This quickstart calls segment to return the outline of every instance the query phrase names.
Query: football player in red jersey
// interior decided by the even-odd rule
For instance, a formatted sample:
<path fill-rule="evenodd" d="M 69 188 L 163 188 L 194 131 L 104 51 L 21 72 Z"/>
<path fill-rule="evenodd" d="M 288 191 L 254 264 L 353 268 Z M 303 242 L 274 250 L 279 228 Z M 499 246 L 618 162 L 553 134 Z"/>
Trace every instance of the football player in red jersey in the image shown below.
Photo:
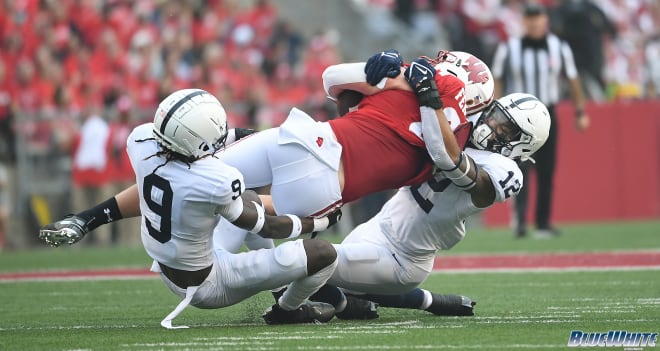
<path fill-rule="evenodd" d="M 350 202 L 370 193 L 420 183 L 430 178 L 433 167 L 421 135 L 420 111 L 417 98 L 401 75 L 402 59 L 396 51 L 374 54 L 367 63 L 332 66 L 324 73 L 324 84 L 330 96 L 350 87 L 360 92 L 360 86 L 371 87 L 374 94 L 363 98 L 357 110 L 349 112 L 342 117 L 328 122 L 317 122 L 301 110 L 293 108 L 285 122 L 279 127 L 253 134 L 226 148 L 218 157 L 229 165 L 235 167 L 243 174 L 246 188 L 258 188 L 270 185 L 270 189 L 275 213 L 289 213 L 305 216 L 322 216 L 335 210 L 345 202 Z M 441 71 L 435 76 L 445 113 L 453 128 L 466 121 L 465 84 L 457 74 Z M 455 65 L 455 55 L 443 52 L 440 56 L 430 61 L 435 65 Z M 481 69 L 481 65 L 459 66 L 454 71 L 460 72 L 459 68 L 469 72 L 475 67 Z M 127 194 L 135 193 L 133 197 L 137 204 L 137 188 Z M 382 76 L 383 66 L 388 68 Z M 394 80 L 391 73 L 396 72 Z"/>
<path fill-rule="evenodd" d="M 370 193 L 423 182 L 431 176 L 432 164 L 427 154 L 422 136 L 419 109 L 416 97 L 401 74 L 403 62 L 397 51 L 390 50 L 372 56 L 367 63 L 344 64 L 329 67 L 323 74 L 324 86 L 330 98 L 335 98 L 345 89 L 358 91 L 367 95 L 361 100 L 357 109 L 350 111 L 340 118 L 326 122 L 317 122 L 303 112 L 294 108 L 282 126 L 255 134 L 227 148 L 219 158 L 243 172 L 248 189 L 270 185 L 275 213 L 297 213 L 303 215 L 321 215 Z M 458 55 L 442 52 L 436 59 L 428 59 L 435 65 L 455 67 L 454 71 L 479 74 L 484 71 L 485 81 L 490 83 L 491 90 L 479 98 L 486 104 L 475 104 L 476 99 L 470 98 L 471 106 L 466 106 L 466 88 L 463 79 L 445 69 L 435 76 L 438 89 L 444 107 L 443 112 L 453 128 L 466 122 L 466 107 L 482 108 L 492 99 L 492 80 L 487 67 L 473 55 L 464 54 L 472 59 L 467 67 Z"/>
<path fill-rule="evenodd" d="M 387 55 L 377 54 L 366 64 L 362 64 L 361 74 L 354 80 L 343 80 L 354 89 L 360 91 L 360 85 L 379 93 L 362 99 L 357 110 L 348 113 L 342 118 L 329 122 L 315 122 L 301 110 L 293 109 L 288 119 L 281 127 L 268 130 L 243 139 L 218 155 L 226 163 L 239 169 L 244 176 L 246 187 L 251 188 L 272 184 L 273 205 L 277 213 L 284 211 L 320 215 L 339 207 L 343 201 L 351 201 L 371 192 L 419 183 L 428 179 L 431 175 L 432 163 L 427 154 L 421 132 L 421 122 L 418 99 L 403 77 L 399 77 L 401 72 L 401 63 L 383 63 L 379 57 L 387 58 Z M 439 114 L 446 112 L 456 119 L 454 128 L 465 121 L 465 85 L 456 72 L 449 72 L 438 79 L 445 88 L 438 89 L 439 98 L 445 108 Z M 132 197 L 137 202 L 137 188 L 129 189 L 117 196 L 116 200 L 121 213 L 119 218 L 135 214 L 130 211 Z M 448 54 L 430 61 L 438 65 L 443 64 L 462 74 L 459 68 L 468 71 L 461 65 L 447 60 Z M 379 78 L 380 70 L 368 69 L 380 65 L 391 67 Z M 397 90 L 397 76 L 403 80 L 405 89 Z M 373 87 L 367 79 L 374 79 L 379 82 Z M 383 87 L 393 89 L 383 91 L 378 85 L 384 80 Z M 98 221 L 104 221 L 104 216 L 99 216 Z M 325 201 L 329 206 L 319 207 Z M 389 71 L 398 71 L 393 76 Z M 103 203 L 97 208 L 102 211 Z M 486 99 L 492 99 L 492 93 Z"/>

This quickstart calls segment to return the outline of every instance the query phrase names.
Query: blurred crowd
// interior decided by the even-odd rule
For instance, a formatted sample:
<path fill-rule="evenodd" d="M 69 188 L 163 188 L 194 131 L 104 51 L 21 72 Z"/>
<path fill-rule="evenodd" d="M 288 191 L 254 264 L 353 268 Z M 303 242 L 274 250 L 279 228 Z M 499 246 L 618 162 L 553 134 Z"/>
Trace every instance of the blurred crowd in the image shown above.
<path fill-rule="evenodd" d="M 191 87 L 202 88 L 217 96 L 226 108 L 230 126 L 264 128 L 281 124 L 292 106 L 301 107 L 320 121 L 335 117 L 335 106 L 329 105 L 322 88 L 321 74 L 327 66 L 340 62 L 336 33 L 319 31 L 305 37 L 280 16 L 270 0 L 241 1 L 223 0 L 1 0 L 0 5 L 0 170 L 5 174 L 3 164 L 15 165 L 16 158 L 49 160 L 60 156 L 70 160 L 72 210 L 78 210 L 112 193 L 107 191 L 134 179 L 124 149 L 125 139 L 133 126 L 153 119 L 153 112 L 159 101 L 174 90 Z M 11 172 L 30 193 L 30 179 L 37 170 L 11 167 Z M 0 201 L 0 248 L 2 244 L 3 220 L 10 200 Z M 7 194 L 7 182 L 1 181 L 0 193 Z M 22 196 L 17 189 L 11 189 L 16 197 Z M 52 174 L 53 185 L 58 174 Z"/>
<path fill-rule="evenodd" d="M 144 113 L 138 119 L 151 119 L 150 113 L 162 97 L 177 89 L 192 86 L 205 89 L 219 97 L 227 108 L 231 124 L 235 126 L 271 126 L 281 123 L 291 105 L 304 107 L 320 119 L 329 118 L 321 83 L 320 74 L 326 66 L 340 61 L 332 33 L 319 33 L 306 39 L 288 23 L 279 19 L 276 9 L 268 0 L 255 1 L 251 7 L 241 7 L 235 1 L 128 0 L 3 0 L 0 17 L 0 120 L 6 120 L 9 114 L 17 115 L 36 114 L 60 121 L 53 128 L 66 134 L 70 127 L 67 122 L 82 114 L 93 114 L 108 108 L 122 108 Z"/>
<path fill-rule="evenodd" d="M 587 91 L 593 99 L 657 97 L 660 83 L 660 1 L 654 0 L 535 0 L 546 6 L 550 12 L 552 31 L 568 42 L 574 53 L 576 62 Z M 368 0 L 372 6 L 389 9 L 393 14 L 413 28 L 429 28 L 429 13 L 433 15 L 446 32 L 452 49 L 470 52 L 490 63 L 497 44 L 519 34 L 523 31 L 521 9 L 526 0 Z"/>

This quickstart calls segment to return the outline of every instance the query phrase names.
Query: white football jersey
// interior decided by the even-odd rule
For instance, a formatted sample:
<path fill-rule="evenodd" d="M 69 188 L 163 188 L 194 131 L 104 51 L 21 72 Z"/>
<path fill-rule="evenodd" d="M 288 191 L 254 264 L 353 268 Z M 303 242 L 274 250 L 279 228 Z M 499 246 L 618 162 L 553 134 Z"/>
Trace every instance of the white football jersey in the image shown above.
<path fill-rule="evenodd" d="M 485 209 L 478 208 L 473 204 L 469 193 L 458 188 L 441 173 L 437 173 L 431 180 L 421 185 L 401 188 L 384 206 L 379 214 L 381 230 L 388 238 L 392 245 L 415 261 L 427 260 L 441 249 L 450 249 L 465 237 L 465 219 Z M 496 202 L 502 202 L 519 192 L 522 186 L 522 173 L 514 161 L 496 153 L 468 148 L 464 151 L 484 170 L 489 174 L 496 192 Z"/>
<path fill-rule="evenodd" d="M 235 205 L 244 190 L 243 177 L 239 171 L 216 158 L 211 156 L 195 161 L 189 165 L 180 161 L 166 162 L 165 158 L 160 156 L 149 157 L 161 150 L 155 140 L 137 141 L 152 138 L 153 123 L 147 123 L 135 128 L 127 139 L 127 149 L 135 174 L 140 196 L 140 208 L 142 216 L 141 231 L 142 242 L 148 254 L 155 260 L 172 268 L 191 271 L 202 269 L 211 265 L 213 261 L 212 250 L 213 250 L 212 233 L 219 220 L 219 207 Z"/>

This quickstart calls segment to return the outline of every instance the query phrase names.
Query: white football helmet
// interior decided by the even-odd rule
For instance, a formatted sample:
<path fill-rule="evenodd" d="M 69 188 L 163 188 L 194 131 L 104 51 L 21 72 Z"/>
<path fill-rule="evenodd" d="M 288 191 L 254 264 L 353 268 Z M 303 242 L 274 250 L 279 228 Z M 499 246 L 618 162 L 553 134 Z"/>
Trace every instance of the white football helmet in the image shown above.
<path fill-rule="evenodd" d="M 485 108 L 493 101 L 494 91 L 494 82 L 493 77 L 489 68 L 482 60 L 471 54 L 459 51 L 440 51 L 435 59 L 431 60 L 437 72 L 443 75 L 451 74 L 462 80 L 465 84 L 465 92 L 466 114 L 469 115 L 477 113 L 481 111 Z"/>
<path fill-rule="evenodd" d="M 199 89 L 182 89 L 174 92 L 164 99 L 159 105 L 155 113 L 153 135 L 162 146 L 181 155 L 195 159 L 214 153 L 223 145 L 228 132 L 227 125 L 227 117 L 224 109 L 219 100 L 206 91 Z"/>
<path fill-rule="evenodd" d="M 473 131 L 471 141 L 473 145 L 479 149 L 495 152 L 512 159 L 519 159 L 523 161 L 534 161 L 531 157 L 547 140 L 551 122 L 548 110 L 542 102 L 532 95 L 521 93 L 513 93 L 494 101 L 481 115 L 477 121 Z"/>

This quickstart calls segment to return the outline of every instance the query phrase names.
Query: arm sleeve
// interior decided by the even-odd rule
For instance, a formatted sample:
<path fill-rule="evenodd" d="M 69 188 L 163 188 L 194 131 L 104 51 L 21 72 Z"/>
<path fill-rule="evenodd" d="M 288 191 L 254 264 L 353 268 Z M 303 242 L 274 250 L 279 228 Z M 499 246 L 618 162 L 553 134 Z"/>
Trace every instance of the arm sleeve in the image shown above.
<path fill-rule="evenodd" d="M 244 181 L 242 175 L 236 168 L 226 166 L 228 167 L 222 167 L 217 174 L 216 188 L 212 196 L 211 202 L 218 204 L 217 212 L 230 222 L 232 222 L 238 218 L 243 211 L 243 200 L 241 195 L 245 190 Z"/>
<path fill-rule="evenodd" d="M 434 110 L 428 107 L 420 107 L 422 127 L 422 132 L 426 148 L 428 153 L 436 167 L 446 170 L 454 168 L 456 166 L 448 154 L 444 143 L 444 139 Z"/>
<path fill-rule="evenodd" d="M 367 84 L 366 79 L 365 68 L 366 62 L 360 62 L 358 63 L 349 63 L 333 65 L 328 68 L 322 73 L 324 89 L 327 96 L 333 100 L 336 100 L 337 96 L 344 90 L 355 90 L 361 92 L 359 88 L 355 88 L 355 85 Z M 386 79 L 384 79 L 377 87 L 382 88 Z"/>

